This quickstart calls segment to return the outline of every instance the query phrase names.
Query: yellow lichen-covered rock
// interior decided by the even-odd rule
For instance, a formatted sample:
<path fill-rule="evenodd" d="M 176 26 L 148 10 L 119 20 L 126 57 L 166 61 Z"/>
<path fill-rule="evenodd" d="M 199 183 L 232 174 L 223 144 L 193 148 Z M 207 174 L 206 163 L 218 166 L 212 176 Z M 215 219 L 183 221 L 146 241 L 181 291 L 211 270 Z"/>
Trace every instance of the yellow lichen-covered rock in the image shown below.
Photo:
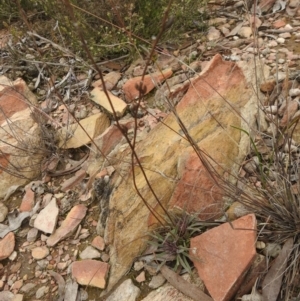
<path fill-rule="evenodd" d="M 247 72 L 232 62 L 224 62 L 220 55 L 216 55 L 197 78 L 192 83 L 189 89 L 176 108 L 178 114 L 194 141 L 211 159 L 209 159 L 216 172 L 223 176 L 227 174 L 237 174 L 238 168 L 249 148 L 249 137 L 236 128 L 242 128 L 246 130 L 255 123 L 256 103 L 257 97 L 249 83 L 254 78 L 249 70 L 249 65 L 246 66 Z M 134 174 L 136 184 L 140 193 L 150 206 L 161 215 L 166 215 L 158 204 L 156 196 L 167 210 L 175 206 L 193 212 L 199 212 L 200 216 L 205 219 L 219 217 L 224 213 L 224 196 L 187 140 L 179 126 L 176 117 L 171 113 L 164 120 L 164 124 L 159 124 L 136 146 L 136 150 L 155 195 L 151 192 L 139 167 L 135 164 Z M 149 211 L 135 190 L 132 178 L 133 172 L 129 163 L 125 176 L 121 176 L 115 181 L 118 185 L 111 197 L 109 204 L 109 214 L 106 226 L 105 237 L 106 243 L 110 245 L 111 270 L 108 291 L 131 266 L 133 258 L 139 254 L 145 247 L 145 235 L 149 230 L 149 224 L 157 223 L 156 219 Z M 125 159 L 126 150 L 120 156 L 125 162 L 130 161 L 130 155 Z M 241 120 L 241 115 L 245 115 L 245 120 Z"/>

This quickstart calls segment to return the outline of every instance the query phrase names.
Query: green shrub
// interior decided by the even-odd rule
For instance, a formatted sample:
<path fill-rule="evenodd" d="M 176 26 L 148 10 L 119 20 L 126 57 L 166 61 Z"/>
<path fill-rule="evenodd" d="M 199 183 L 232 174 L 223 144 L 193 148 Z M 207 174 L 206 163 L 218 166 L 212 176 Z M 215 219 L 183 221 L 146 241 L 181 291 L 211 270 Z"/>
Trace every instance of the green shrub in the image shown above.
<path fill-rule="evenodd" d="M 112 1 L 85 0 L 81 1 L 75 0 L 70 1 L 52 0 L 42 0 L 28 1 L 20 1 L 20 5 L 27 15 L 32 10 L 39 11 L 36 14 L 43 18 L 42 22 L 36 22 L 29 20 L 33 29 L 39 34 L 48 37 L 51 33 L 51 39 L 56 43 L 63 44 L 75 53 L 84 57 L 86 55 L 82 49 L 82 45 L 78 37 L 78 25 L 79 25 L 92 54 L 96 59 L 100 59 L 104 56 L 114 55 L 135 50 L 138 45 L 147 41 L 151 42 L 151 37 L 158 34 L 162 26 L 162 20 L 169 1 L 167 0 L 157 0 L 154 7 L 153 2 L 146 0 L 126 1 L 126 4 L 119 0 Z M 177 39 L 180 35 L 193 28 L 197 27 L 199 23 L 204 24 L 203 21 L 204 14 L 200 13 L 200 9 L 206 6 L 204 1 L 190 0 L 174 0 L 170 10 L 169 18 L 167 22 L 171 26 L 167 28 L 163 38 L 168 40 Z M 12 20 L 16 20 L 20 15 L 16 4 L 9 6 L 9 0 L 2 0 L 4 9 L 0 14 L 0 21 L 4 24 L 10 24 Z M 25 32 L 29 28 L 24 28 Z M 76 20 L 75 25 L 73 20 Z"/>

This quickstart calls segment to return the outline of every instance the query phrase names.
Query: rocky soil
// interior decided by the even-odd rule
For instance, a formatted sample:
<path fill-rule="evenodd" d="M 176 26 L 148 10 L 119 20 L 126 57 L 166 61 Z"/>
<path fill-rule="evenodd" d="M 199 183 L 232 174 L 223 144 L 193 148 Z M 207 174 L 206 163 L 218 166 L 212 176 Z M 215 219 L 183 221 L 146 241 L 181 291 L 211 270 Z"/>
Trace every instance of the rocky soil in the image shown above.
<path fill-rule="evenodd" d="M 282 129 L 299 117 L 300 77 L 300 8 L 298 0 L 287 2 L 261 1 L 258 7 L 245 10 L 243 1 L 236 1 L 226 7 L 212 2 L 209 6 L 213 13 L 204 42 L 193 38 L 192 33 L 187 33 L 186 44 L 175 49 L 163 44 L 157 51 L 157 60 L 147 68 L 147 73 L 143 79 L 145 97 L 139 102 L 140 93 L 138 89 L 147 61 L 147 57 L 141 57 L 127 66 L 123 59 L 103 62 L 104 82 L 114 109 L 110 105 L 98 75 L 91 67 L 86 73 L 77 66 L 68 50 L 60 49 L 62 55 L 53 64 L 60 76 L 50 79 L 43 62 L 39 61 L 37 52 L 32 50 L 29 37 L 24 39 L 24 44 L 13 45 L 15 51 L 23 53 L 22 65 L 11 65 L 11 54 L 6 47 L 10 39 L 9 33 L 3 32 L 1 37 L 0 118 L 1 127 L 0 184 L 0 300 L 16 301 L 51 300 L 69 301 L 86 300 L 200 300 L 193 296 L 201 296 L 201 300 L 253 300 L 253 296 L 273 300 L 266 291 L 256 291 L 257 274 L 266 269 L 266 259 L 271 260 L 279 255 L 283 245 L 257 241 L 255 215 L 239 204 L 233 203 L 224 216 L 224 210 L 229 205 L 223 193 L 214 184 L 188 142 L 184 140 L 176 119 L 170 112 L 174 104 L 195 142 L 222 166 L 220 173 L 228 170 L 255 185 L 262 184 L 255 174 L 256 158 L 249 155 L 249 139 L 231 126 L 250 130 L 259 122 L 261 131 L 272 135 L 276 129 L 272 120 L 277 119 Z M 173 275 L 166 269 L 157 270 L 145 256 L 141 256 L 146 246 L 144 237 L 155 220 L 137 195 L 132 182 L 132 171 L 134 167 L 136 183 L 143 195 L 155 209 L 159 209 L 139 169 L 131 164 L 131 153 L 123 133 L 131 140 L 136 139 L 136 150 L 154 190 L 166 208 L 181 208 L 190 212 L 198 212 L 202 219 L 216 220 L 221 224 L 191 240 L 190 256 L 195 267 L 192 274 Z M 293 150 L 295 163 L 299 160 L 300 127 L 296 126 L 292 142 L 282 148 L 287 152 Z M 54 51 L 57 45 L 45 37 L 30 33 L 40 51 Z M 257 144 L 261 153 L 267 154 L 273 145 L 263 136 L 257 138 L 265 143 Z M 293 184 L 295 195 L 299 193 L 297 169 Z M 124 132 L 119 130 L 113 117 L 118 117 Z"/>

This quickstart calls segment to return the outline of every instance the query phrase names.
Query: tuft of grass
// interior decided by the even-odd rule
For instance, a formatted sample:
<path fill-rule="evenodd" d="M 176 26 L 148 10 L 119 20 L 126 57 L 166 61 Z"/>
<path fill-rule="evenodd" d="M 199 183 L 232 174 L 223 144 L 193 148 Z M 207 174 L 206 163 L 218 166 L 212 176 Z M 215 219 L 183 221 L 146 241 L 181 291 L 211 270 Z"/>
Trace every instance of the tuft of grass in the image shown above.
<path fill-rule="evenodd" d="M 210 227 L 218 225 L 219 223 L 206 222 L 199 219 L 198 214 L 190 214 L 186 211 L 182 211 L 170 214 L 173 223 L 168 222 L 164 225 L 159 227 L 149 234 L 154 239 L 147 242 L 154 247 L 155 260 L 160 261 L 161 265 L 166 264 L 171 265 L 176 272 L 183 269 L 189 273 L 192 273 L 192 264 L 189 253 L 190 247 L 190 239 L 206 231 Z"/>
<path fill-rule="evenodd" d="M 275 115 L 269 121 L 274 131 L 256 131 L 251 135 L 247 132 L 243 131 L 248 135 L 251 142 L 251 150 L 246 161 L 250 169 L 247 169 L 246 162 L 242 168 L 247 172 L 247 177 L 239 178 L 237 187 L 230 186 L 230 183 L 224 182 L 224 188 L 232 199 L 241 203 L 254 212 L 258 220 L 258 240 L 266 242 L 274 242 L 280 244 L 284 244 L 287 240 L 292 239 L 293 243 L 293 247 L 288 259 L 288 264 L 285 270 L 283 280 L 281 286 L 281 300 L 289 300 L 294 297 L 299 297 L 299 283 L 300 260 L 300 215 L 299 156 L 299 148 L 293 142 L 293 135 L 299 120 L 291 120 L 287 126 L 280 126 L 280 119 Z M 262 104 L 260 108 L 261 113 L 267 115 L 265 108 Z M 254 184 L 247 180 L 251 178 L 255 179 Z M 276 104 L 280 105 L 277 99 Z M 290 100 L 286 97 L 287 102 Z"/>

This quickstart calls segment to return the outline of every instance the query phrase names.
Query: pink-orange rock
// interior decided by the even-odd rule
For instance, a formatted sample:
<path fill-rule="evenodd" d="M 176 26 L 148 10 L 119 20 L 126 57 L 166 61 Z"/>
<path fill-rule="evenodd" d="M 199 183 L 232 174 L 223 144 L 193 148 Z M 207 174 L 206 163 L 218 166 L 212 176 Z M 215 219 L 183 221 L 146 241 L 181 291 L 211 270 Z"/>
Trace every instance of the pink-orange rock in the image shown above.
<path fill-rule="evenodd" d="M 25 196 L 24 194 L 19 210 L 21 211 L 19 212 L 27 211 L 31 211 L 34 206 L 35 194 L 32 190 L 31 187 L 27 186 L 26 188 L 25 186 Z"/>
<path fill-rule="evenodd" d="M 77 227 L 81 222 L 84 217 L 85 217 L 87 209 L 85 205 L 80 204 L 75 206 L 74 206 L 68 214 L 66 218 L 62 223 L 60 227 L 48 238 L 47 243 L 48 246 L 53 246 L 57 244 L 57 243 L 65 238 L 70 236 L 75 231 Z"/>
<path fill-rule="evenodd" d="M 40 134 L 40 130 L 36 122 L 32 117 L 33 107 L 37 102 L 35 96 L 26 85 L 22 79 L 18 79 L 12 82 L 4 76 L 0 76 L 0 135 L 1 139 L 0 144 L 0 163 L 2 167 L 0 170 L 0 198 L 6 194 L 8 188 L 14 185 L 23 185 L 27 183 L 29 179 L 37 177 L 40 172 L 39 166 L 42 159 L 42 152 L 35 151 L 41 147 Z M 9 172 L 3 172 L 6 168 Z"/>
<path fill-rule="evenodd" d="M 106 285 L 106 280 L 109 269 L 109 265 L 106 263 L 100 261 L 92 260 L 83 260 L 81 261 L 77 261 L 73 262 L 72 267 L 72 276 L 79 284 L 92 286 L 104 289 Z"/>
<path fill-rule="evenodd" d="M 282 19 L 277 19 L 279 20 L 274 21 L 272 25 L 275 29 L 277 29 L 285 26 L 286 24 L 286 22 Z"/>
<path fill-rule="evenodd" d="M 7 118 L 9 118 L 16 113 L 25 109 L 28 108 L 28 103 L 23 98 L 23 94 L 26 98 L 26 94 L 32 92 L 28 92 L 25 82 L 20 78 L 13 82 L 1 75 L 0 80 L 0 96 L 1 110 L 6 114 L 0 114 L 0 125 Z"/>
<path fill-rule="evenodd" d="M 15 290 L 18 291 L 23 285 L 23 279 L 21 279 L 15 282 L 14 283 L 11 287 L 11 290 Z M 13 301 L 15 300 L 13 299 L 12 299 Z"/>
<path fill-rule="evenodd" d="M 42 247 L 37 247 L 33 249 L 32 250 L 32 257 L 37 260 L 40 260 L 48 256 L 50 251 L 49 250 L 46 246 L 40 246 Z"/>
<path fill-rule="evenodd" d="M 96 236 L 93 240 L 91 244 L 91 245 L 99 250 L 102 250 L 100 251 L 104 250 L 105 246 L 105 244 L 104 239 L 100 236 Z"/>
<path fill-rule="evenodd" d="M 276 81 L 274 80 L 271 80 L 263 82 L 260 86 L 260 90 L 263 92 L 268 93 L 266 92 L 270 93 L 272 92 L 276 84 Z"/>
<path fill-rule="evenodd" d="M 2 260 L 8 258 L 14 250 L 15 244 L 15 236 L 13 232 L 9 232 L 0 242 L 0 260 Z"/>
<path fill-rule="evenodd" d="M 146 279 L 145 275 L 145 271 L 143 271 L 135 278 L 138 283 L 144 282 Z"/>
<path fill-rule="evenodd" d="M 169 69 L 166 69 L 161 72 L 159 71 L 152 74 L 149 74 L 145 76 L 142 82 L 141 83 L 142 77 L 140 77 L 142 76 L 129 79 L 123 86 L 123 90 L 125 94 L 127 101 L 132 101 L 137 98 L 140 94 L 139 89 L 138 87 L 141 85 L 143 92 L 144 95 L 148 93 L 152 90 L 159 84 L 163 82 L 165 80 L 172 76 L 173 73 L 171 68 L 167 68 Z"/>
<path fill-rule="evenodd" d="M 293 100 L 294 101 L 289 101 L 286 108 L 282 118 L 280 121 L 280 126 L 283 127 L 287 126 L 289 121 L 293 120 L 292 119 L 292 118 L 297 111 L 299 106 L 297 101 Z"/>
<path fill-rule="evenodd" d="M 249 214 L 232 222 L 232 227 L 228 222 L 222 225 L 212 229 L 196 237 L 191 239 L 190 254 L 192 260 L 198 272 L 199 276 L 203 281 L 214 301 L 229 301 L 234 296 L 243 280 L 246 272 L 252 264 L 256 254 L 255 244 L 256 236 L 256 219 L 254 214 Z"/>
<path fill-rule="evenodd" d="M 212 179 L 200 160 L 194 152 L 184 154 L 178 165 L 178 171 L 181 176 L 176 186 L 173 194 L 168 205 L 172 207 L 177 206 L 189 212 L 200 212 L 200 217 L 204 219 L 209 218 L 219 217 L 223 204 L 222 200 L 223 194 L 221 190 Z"/>

